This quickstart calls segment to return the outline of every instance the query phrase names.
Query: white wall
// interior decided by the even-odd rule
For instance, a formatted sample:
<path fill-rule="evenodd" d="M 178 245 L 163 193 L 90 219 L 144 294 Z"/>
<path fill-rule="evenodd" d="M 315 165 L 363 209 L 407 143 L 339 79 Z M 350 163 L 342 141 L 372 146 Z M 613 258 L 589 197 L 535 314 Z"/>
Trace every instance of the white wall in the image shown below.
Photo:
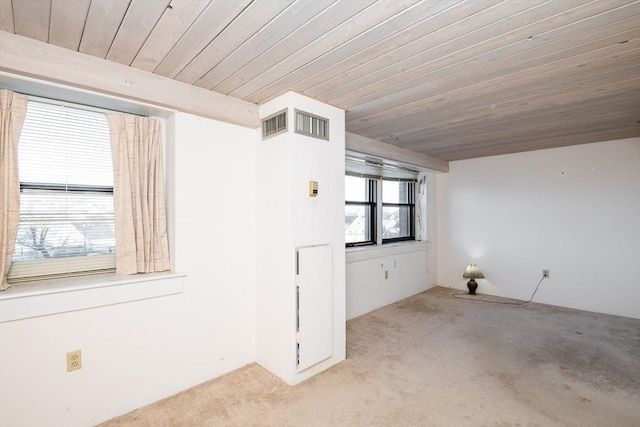
<path fill-rule="evenodd" d="M 295 384 L 345 359 L 346 332 L 345 326 L 344 178 L 345 136 L 343 111 L 295 93 L 290 92 L 261 106 L 260 117 L 266 117 L 285 108 L 289 109 L 289 132 L 258 142 L 257 188 L 258 194 L 258 245 L 256 361 L 288 383 Z M 295 248 L 314 245 L 330 245 L 332 254 L 333 336 L 333 353 L 332 357 L 300 373 L 296 373 L 296 317 Z M 293 107 L 330 120 L 330 140 L 326 141 L 293 133 Z M 318 196 L 312 199 L 308 194 L 309 180 L 318 181 Z"/>
<path fill-rule="evenodd" d="M 438 175 L 438 285 L 466 289 L 466 280 L 461 277 L 467 262 L 477 262 L 487 280 L 479 280 L 478 292 L 528 300 L 542 275 L 542 269 L 550 269 L 550 278 L 543 281 L 533 301 L 572 308 L 640 318 L 640 138 L 628 139 L 452 162 L 449 174 Z"/>
<path fill-rule="evenodd" d="M 205 350 L 205 364 L 195 368 L 204 381 L 254 361 L 255 355 L 256 209 L 255 173 L 256 169 L 255 130 L 186 114 L 179 113 L 175 117 L 176 133 L 178 137 L 175 142 L 175 227 L 176 231 L 174 257 L 176 271 L 186 272 L 185 296 L 191 298 L 188 302 L 193 320 L 202 326 L 189 332 L 189 337 Z"/>
<path fill-rule="evenodd" d="M 349 250 L 347 254 L 346 280 L 347 286 L 347 310 L 346 315 L 349 320 L 402 299 L 421 292 L 429 288 L 428 269 L 428 251 L 426 243 L 419 244 L 411 243 L 392 247 L 382 247 Z"/>
<path fill-rule="evenodd" d="M 425 173 L 426 199 L 426 213 L 422 227 L 417 234 L 425 238 L 424 242 L 410 242 L 372 247 L 351 248 L 347 250 L 346 279 L 346 315 L 348 320 L 429 289 L 437 284 L 437 250 L 436 195 L 437 189 L 435 173 Z"/>
<path fill-rule="evenodd" d="M 167 176 L 176 180 L 170 184 L 170 215 L 175 225 L 172 231 L 173 260 L 177 270 L 187 273 L 184 293 L 122 304 L 8 322 L 0 324 L 0 426 L 80 426 L 93 425 L 170 395 L 254 361 L 255 306 L 255 131 L 180 113 L 168 122 Z M 67 374 L 65 366 L 66 351 L 82 349 L 83 369 Z"/>

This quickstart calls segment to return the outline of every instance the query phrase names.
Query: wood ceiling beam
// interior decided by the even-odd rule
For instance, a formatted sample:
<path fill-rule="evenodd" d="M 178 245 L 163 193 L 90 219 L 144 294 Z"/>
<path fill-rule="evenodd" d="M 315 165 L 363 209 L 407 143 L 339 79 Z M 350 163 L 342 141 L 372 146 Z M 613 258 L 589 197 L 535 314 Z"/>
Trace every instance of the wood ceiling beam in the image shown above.
<path fill-rule="evenodd" d="M 0 30 L 0 71 L 26 76 L 132 100 L 146 103 L 252 128 L 260 128 L 260 119 L 257 105 L 134 68 L 6 32 Z"/>
<path fill-rule="evenodd" d="M 346 131 L 346 149 L 350 151 L 366 154 L 420 167 L 439 172 L 449 172 L 449 167 L 448 162 L 438 158 L 399 147 Z"/>

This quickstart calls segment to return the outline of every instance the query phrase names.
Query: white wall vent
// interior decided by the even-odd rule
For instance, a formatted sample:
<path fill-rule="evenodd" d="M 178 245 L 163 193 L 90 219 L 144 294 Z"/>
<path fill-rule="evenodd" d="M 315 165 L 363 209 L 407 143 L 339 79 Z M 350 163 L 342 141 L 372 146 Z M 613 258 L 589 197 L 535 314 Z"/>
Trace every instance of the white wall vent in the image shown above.
<path fill-rule="evenodd" d="M 264 139 L 287 131 L 287 109 L 281 111 L 262 120 L 262 138 Z"/>
<path fill-rule="evenodd" d="M 295 131 L 296 133 L 326 140 L 329 140 L 329 120 L 321 117 L 297 110 L 295 110 Z"/>

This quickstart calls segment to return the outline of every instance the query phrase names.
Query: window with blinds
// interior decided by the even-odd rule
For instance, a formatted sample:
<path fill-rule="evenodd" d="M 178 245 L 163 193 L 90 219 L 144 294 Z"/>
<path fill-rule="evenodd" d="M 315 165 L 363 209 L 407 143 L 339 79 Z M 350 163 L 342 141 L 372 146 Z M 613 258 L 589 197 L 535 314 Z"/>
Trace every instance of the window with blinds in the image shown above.
<path fill-rule="evenodd" d="M 113 174 L 109 130 L 104 112 L 70 104 L 30 100 L 19 143 L 18 155 L 20 187 L 20 220 L 11 269 L 8 277 L 11 282 L 48 277 L 60 277 L 109 271 L 115 267 L 115 249 L 113 191 Z"/>
<path fill-rule="evenodd" d="M 415 239 L 416 185 L 418 172 L 408 167 L 388 163 L 384 160 L 346 156 L 345 197 L 345 240 L 347 246 L 382 244 Z"/>

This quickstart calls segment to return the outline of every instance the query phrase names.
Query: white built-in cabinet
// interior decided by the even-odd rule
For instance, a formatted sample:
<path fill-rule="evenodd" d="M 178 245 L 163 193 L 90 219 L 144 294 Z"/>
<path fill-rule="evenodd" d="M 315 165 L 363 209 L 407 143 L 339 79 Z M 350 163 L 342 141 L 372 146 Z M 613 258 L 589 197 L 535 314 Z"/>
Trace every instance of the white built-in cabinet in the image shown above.
<path fill-rule="evenodd" d="M 331 249 L 330 245 L 322 245 L 297 249 L 297 272 L 296 277 L 297 299 L 297 337 L 297 364 L 296 371 L 300 372 L 332 356 L 333 338 L 333 323 Z"/>

